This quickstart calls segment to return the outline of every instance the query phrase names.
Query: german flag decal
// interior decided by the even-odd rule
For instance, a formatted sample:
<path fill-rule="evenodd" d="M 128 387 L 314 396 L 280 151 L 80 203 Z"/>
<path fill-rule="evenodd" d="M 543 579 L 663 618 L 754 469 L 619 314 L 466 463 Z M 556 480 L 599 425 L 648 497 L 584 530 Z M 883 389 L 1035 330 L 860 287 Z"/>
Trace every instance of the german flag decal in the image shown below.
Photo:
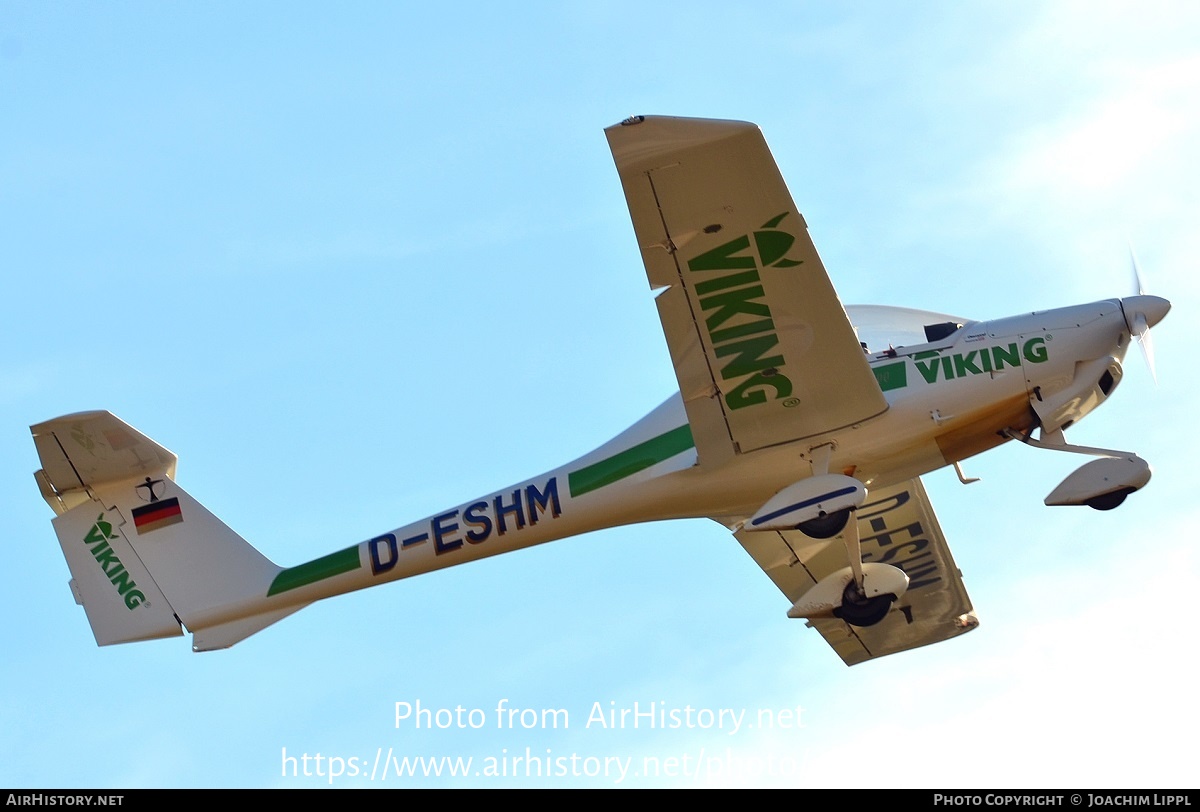
<path fill-rule="evenodd" d="M 178 499 L 173 497 L 163 500 L 159 500 L 147 505 L 133 509 L 132 514 L 136 531 L 140 535 L 183 521 Z"/>

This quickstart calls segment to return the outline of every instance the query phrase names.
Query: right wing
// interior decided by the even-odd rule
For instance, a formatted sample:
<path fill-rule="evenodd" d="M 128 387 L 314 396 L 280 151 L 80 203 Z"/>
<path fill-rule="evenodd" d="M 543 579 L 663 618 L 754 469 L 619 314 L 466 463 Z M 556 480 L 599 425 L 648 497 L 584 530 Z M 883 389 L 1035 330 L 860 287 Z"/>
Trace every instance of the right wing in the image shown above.
<path fill-rule="evenodd" d="M 660 290 L 656 300 L 701 465 L 718 464 L 735 455 L 843 428 L 883 413 L 888 405 L 759 128 L 747 122 L 661 117 L 636 117 L 606 130 L 651 286 Z"/>
<path fill-rule="evenodd" d="M 848 665 L 955 637 L 979 625 L 959 573 L 919 477 L 887 488 L 873 489 L 856 514 L 861 540 L 863 562 L 889 563 L 907 572 L 910 586 L 883 621 L 871 627 L 854 627 L 836 618 L 809 621 Z M 793 603 L 824 577 L 848 565 L 846 549 L 841 536 L 826 540 L 813 539 L 798 531 L 739 531 L 734 535 L 788 599 Z"/>

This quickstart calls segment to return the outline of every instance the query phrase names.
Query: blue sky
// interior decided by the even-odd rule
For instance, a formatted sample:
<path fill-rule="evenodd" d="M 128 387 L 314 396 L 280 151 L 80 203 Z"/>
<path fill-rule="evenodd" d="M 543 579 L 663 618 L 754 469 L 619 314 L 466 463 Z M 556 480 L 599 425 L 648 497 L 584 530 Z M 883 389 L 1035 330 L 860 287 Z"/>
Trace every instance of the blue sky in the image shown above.
<path fill-rule="evenodd" d="M 1195 771 L 1183 736 L 1200 720 L 1194 689 L 1192 602 L 1200 580 L 1193 536 L 1193 386 L 1185 335 L 1198 298 L 1200 14 L 1188 4 L 990 3 L 863 4 L 555 3 L 517 5 L 14 3 L 0 17 L 0 222 L 9 313 L 0 372 L 0 483 L 11 518 L 0 684 L 0 785 L 103 787 L 326 787 L 328 777 L 285 777 L 283 755 L 487 757 L 678 758 L 712 765 L 707 775 L 335 779 L 334 786 L 1191 786 Z M 761 125 L 843 302 L 910 306 L 982 319 L 1132 293 L 1127 246 L 1135 244 L 1149 288 L 1175 305 L 1156 332 L 1158 387 L 1133 353 L 1115 398 L 1069 433 L 1073 442 L 1135 450 L 1154 465 L 1154 481 L 1114 513 L 1045 508 L 1041 500 L 1078 461 L 1006 446 L 965 464 L 983 482 L 963 488 L 948 469 L 925 480 L 983 625 L 965 638 L 847 669 L 814 632 L 785 617 L 787 603 L 723 527 L 697 520 L 607 530 L 313 605 L 228 651 L 194 656 L 183 639 L 99 649 L 67 587 L 69 575 L 31 474 L 38 466 L 27 426 L 73 410 L 108 409 L 180 455 L 179 482 L 277 563 L 294 565 L 554 467 L 604 442 L 665 399 L 676 384 L 602 128 L 635 113 L 748 119 Z M 591 709 L 635 704 L 770 713 L 803 707 L 803 727 L 657 730 L 585 727 Z M 396 702 L 488 711 L 483 729 L 417 730 L 394 722 Z M 500 700 L 527 709 L 567 709 L 569 729 L 497 729 L 492 712 Z"/>

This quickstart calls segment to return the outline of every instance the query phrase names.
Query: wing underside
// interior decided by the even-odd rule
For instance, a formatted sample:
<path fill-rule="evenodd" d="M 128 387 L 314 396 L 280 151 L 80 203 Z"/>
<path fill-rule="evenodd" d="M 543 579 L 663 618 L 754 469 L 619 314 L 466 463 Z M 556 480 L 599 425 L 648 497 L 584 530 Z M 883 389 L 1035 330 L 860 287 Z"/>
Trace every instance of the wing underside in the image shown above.
<path fill-rule="evenodd" d="M 897 485 L 873 490 L 857 513 L 864 562 L 879 562 L 897 566 L 909 575 L 910 587 L 880 624 L 864 628 L 852 626 L 838 619 L 816 620 L 810 622 L 848 665 L 955 637 L 978 625 L 968 595 L 921 481 L 915 478 Z M 796 530 L 782 531 L 737 531 L 735 536 L 791 603 L 826 576 L 848 565 L 845 545 L 840 537 L 826 540 L 813 539 Z"/>
<path fill-rule="evenodd" d="M 639 116 L 606 131 L 624 189 L 636 235 L 651 286 L 660 290 L 657 303 L 701 463 L 719 462 L 738 454 L 843 428 L 882 413 L 888 406 L 778 169 L 757 126 L 745 122 Z"/>

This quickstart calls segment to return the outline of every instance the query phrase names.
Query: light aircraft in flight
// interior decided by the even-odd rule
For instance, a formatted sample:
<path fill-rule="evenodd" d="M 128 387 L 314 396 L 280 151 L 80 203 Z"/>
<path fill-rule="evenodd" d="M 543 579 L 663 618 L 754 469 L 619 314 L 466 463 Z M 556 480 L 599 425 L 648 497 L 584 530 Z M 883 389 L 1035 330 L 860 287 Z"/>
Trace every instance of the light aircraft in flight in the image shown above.
<path fill-rule="evenodd" d="M 681 391 L 623 433 L 569 464 L 297 566 L 279 567 L 261 554 L 175 483 L 176 456 L 104 410 L 67 415 L 31 427 L 42 468 L 35 474 L 73 577 L 70 583 L 100 645 L 192 634 L 195 652 L 226 648 L 314 601 L 600 528 L 685 517 L 708 517 L 726 526 L 786 598 L 788 616 L 807 619 L 848 664 L 955 637 L 978 625 L 969 599 L 919 476 L 951 464 L 965 481 L 959 461 L 1009 441 L 1095 457 L 1052 490 L 1045 503 L 1111 509 L 1150 480 L 1149 465 L 1132 453 L 1069 445 L 1063 432 L 1106 400 L 1121 381 L 1123 359 L 1132 339 L 1140 339 L 1153 371 L 1148 329 L 1167 315 L 1168 300 L 1140 294 L 984 321 L 896 308 L 843 308 L 758 127 L 745 122 L 638 116 L 606 129 Z M 874 347 L 861 342 L 855 326 L 904 330 L 916 323 L 915 333 Z"/>

